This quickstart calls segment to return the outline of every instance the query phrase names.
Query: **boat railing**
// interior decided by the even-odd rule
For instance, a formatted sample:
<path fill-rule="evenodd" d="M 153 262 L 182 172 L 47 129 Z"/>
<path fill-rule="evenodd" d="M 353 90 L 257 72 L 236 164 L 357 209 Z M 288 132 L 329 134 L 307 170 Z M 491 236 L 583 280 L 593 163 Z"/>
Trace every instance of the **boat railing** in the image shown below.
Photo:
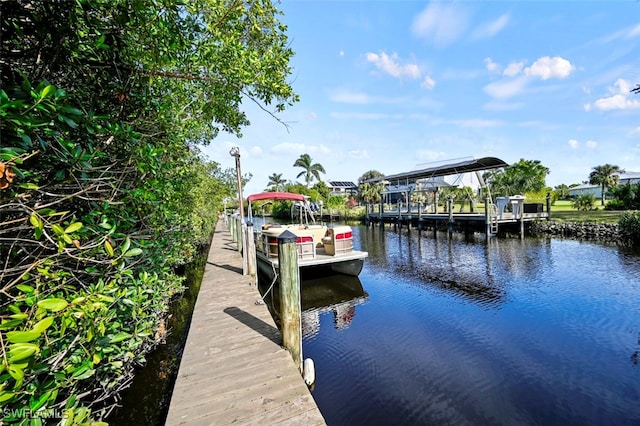
<path fill-rule="evenodd" d="M 287 228 L 277 228 L 269 232 L 255 232 L 256 244 L 256 248 L 269 258 L 278 258 L 278 236 Z M 312 232 L 306 232 L 298 231 L 296 234 L 296 245 L 299 259 L 312 259 L 316 257 L 316 244 Z"/>

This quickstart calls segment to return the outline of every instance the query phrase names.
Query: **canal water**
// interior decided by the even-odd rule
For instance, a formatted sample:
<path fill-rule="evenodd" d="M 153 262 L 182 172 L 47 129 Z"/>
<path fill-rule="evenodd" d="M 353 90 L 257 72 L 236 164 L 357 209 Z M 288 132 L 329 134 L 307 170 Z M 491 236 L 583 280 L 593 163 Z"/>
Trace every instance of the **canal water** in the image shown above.
<path fill-rule="evenodd" d="M 342 276 L 320 277 L 302 282 L 303 328 L 303 356 L 314 359 L 317 379 L 312 393 L 328 425 L 640 425 L 640 255 L 612 246 L 558 239 L 492 239 L 488 245 L 479 233 L 469 239 L 460 234 L 424 232 L 354 226 L 354 247 L 370 252 L 365 266 L 359 278 Z"/>

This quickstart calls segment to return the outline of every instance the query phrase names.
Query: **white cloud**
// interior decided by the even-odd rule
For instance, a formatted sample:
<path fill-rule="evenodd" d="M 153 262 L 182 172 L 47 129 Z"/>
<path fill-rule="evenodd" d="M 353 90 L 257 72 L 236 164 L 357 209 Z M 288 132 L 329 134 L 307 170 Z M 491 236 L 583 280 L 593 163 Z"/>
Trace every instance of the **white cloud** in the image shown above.
<path fill-rule="evenodd" d="M 640 24 L 637 24 L 637 25 L 629 29 L 625 35 L 624 38 L 628 39 L 633 38 L 634 38 L 640 35 Z"/>
<path fill-rule="evenodd" d="M 484 91 L 492 97 L 502 99 L 512 97 L 523 92 L 526 84 L 526 78 L 522 77 L 515 78 L 505 81 L 500 81 L 494 82 L 489 84 L 484 87 Z"/>
<path fill-rule="evenodd" d="M 472 39 L 482 39 L 494 37 L 497 34 L 504 29 L 509 22 L 510 18 L 509 14 L 504 14 L 492 21 L 481 25 L 475 29 L 472 35 Z"/>
<path fill-rule="evenodd" d="M 632 86 L 631 83 L 623 79 L 618 79 L 609 90 L 611 96 L 601 98 L 597 100 L 592 104 L 585 104 L 585 111 L 590 111 L 592 107 L 602 111 L 632 109 L 640 108 L 640 101 L 635 99 L 630 99 Z"/>
<path fill-rule="evenodd" d="M 634 38 L 640 35 L 640 24 L 636 24 L 635 26 L 626 28 L 615 32 L 604 37 L 598 40 L 599 42 L 604 44 L 616 41 L 621 40 L 621 39 L 626 40 Z"/>
<path fill-rule="evenodd" d="M 339 52 L 339 56 L 343 57 L 345 54 L 344 50 L 340 50 Z"/>
<path fill-rule="evenodd" d="M 528 83 L 534 78 L 539 78 L 543 80 L 554 78 L 564 78 L 570 75 L 575 68 L 568 60 L 560 57 L 546 57 L 538 58 L 530 67 L 524 68 L 525 61 L 512 62 L 504 69 L 503 75 L 509 78 L 487 84 L 484 88 L 485 92 L 494 98 L 503 99 L 515 96 L 524 92 Z"/>
<path fill-rule="evenodd" d="M 525 62 L 523 61 L 519 61 L 521 62 L 512 62 L 504 69 L 503 74 L 504 75 L 509 77 L 513 77 L 521 73 L 524 67 Z"/>
<path fill-rule="evenodd" d="M 488 57 L 484 59 L 484 61 L 487 70 L 493 73 L 495 73 L 499 72 L 499 65 L 492 60 L 492 58 Z"/>
<path fill-rule="evenodd" d="M 261 158 L 263 155 L 263 151 L 261 147 L 259 146 L 254 146 L 250 148 L 249 152 L 251 157 L 257 158 Z"/>
<path fill-rule="evenodd" d="M 576 69 L 568 60 L 561 57 L 552 57 L 546 56 L 538 59 L 529 67 L 524 70 L 524 73 L 529 76 L 540 77 L 543 81 L 552 78 L 566 78 Z"/>
<path fill-rule="evenodd" d="M 568 142 L 568 144 L 571 148 L 576 149 L 579 147 L 579 142 L 575 139 L 570 139 Z"/>
<path fill-rule="evenodd" d="M 373 53 L 367 53 L 366 56 L 367 61 L 372 63 L 380 70 L 394 77 L 399 78 L 407 77 L 413 79 L 420 78 L 421 74 L 420 70 L 417 64 L 412 64 L 412 63 L 401 65 L 398 60 L 398 55 L 395 53 L 389 56 L 384 51 L 379 54 Z"/>
<path fill-rule="evenodd" d="M 365 93 L 357 92 L 352 92 L 346 89 L 339 88 L 332 90 L 329 94 L 329 99 L 334 102 L 352 104 L 372 104 L 376 103 L 383 104 L 399 104 L 407 102 L 407 97 L 388 97 L 372 96 Z"/>
<path fill-rule="evenodd" d="M 597 142 L 592 140 L 588 140 L 586 143 L 586 146 L 589 148 L 593 149 L 597 147 Z"/>
<path fill-rule="evenodd" d="M 363 159 L 368 159 L 369 155 L 367 150 L 352 150 L 348 152 L 348 156 L 351 158 L 362 160 Z"/>
<path fill-rule="evenodd" d="M 602 98 L 595 101 L 593 105 L 598 109 L 602 111 L 613 110 L 635 109 L 640 107 L 640 102 L 635 100 L 631 100 L 626 96 L 621 94 L 617 94 L 606 98 Z"/>
<path fill-rule="evenodd" d="M 469 14 L 467 10 L 455 4 L 448 4 L 437 2 L 432 2 L 421 12 L 414 19 L 411 28 L 413 34 L 419 37 L 431 40 L 435 46 L 442 47 L 450 45 L 462 36 L 467 30 L 469 18 Z"/>
<path fill-rule="evenodd" d="M 430 76 L 426 76 L 423 80 L 421 87 L 424 88 L 431 90 L 432 89 L 435 87 L 436 83 Z"/>

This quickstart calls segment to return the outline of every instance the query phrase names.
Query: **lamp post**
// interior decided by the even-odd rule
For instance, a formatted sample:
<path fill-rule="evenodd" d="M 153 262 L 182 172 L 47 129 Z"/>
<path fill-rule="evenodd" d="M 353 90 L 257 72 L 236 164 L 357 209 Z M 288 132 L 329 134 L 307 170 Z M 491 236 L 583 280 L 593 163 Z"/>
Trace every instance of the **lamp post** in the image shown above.
<path fill-rule="evenodd" d="M 238 196 L 239 209 L 240 229 L 238 247 L 242 254 L 243 266 L 243 275 L 247 275 L 248 269 L 248 240 L 247 223 L 245 225 L 242 187 L 240 161 L 240 154 L 239 147 L 233 147 L 229 152 L 231 156 L 235 157 L 236 172 L 237 176 Z M 253 238 L 252 234 L 250 237 Z"/>
<path fill-rule="evenodd" d="M 233 147 L 229 152 L 231 156 L 235 157 L 235 161 L 237 182 L 238 197 L 239 207 L 239 211 L 240 219 L 241 223 L 244 223 L 244 211 L 242 189 L 241 173 L 240 162 L 240 152 L 239 147 Z"/>

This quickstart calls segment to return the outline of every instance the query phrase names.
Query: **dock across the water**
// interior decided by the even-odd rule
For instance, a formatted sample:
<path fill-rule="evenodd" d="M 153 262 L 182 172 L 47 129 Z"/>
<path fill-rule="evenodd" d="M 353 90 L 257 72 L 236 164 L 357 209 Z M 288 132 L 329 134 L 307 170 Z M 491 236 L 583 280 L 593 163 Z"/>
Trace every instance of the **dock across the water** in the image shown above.
<path fill-rule="evenodd" d="M 325 421 L 290 354 L 281 347 L 281 335 L 265 305 L 255 304 L 261 296 L 249 277 L 242 274 L 242 258 L 221 220 L 214 235 L 200 291 L 195 306 L 190 328 L 170 404 L 166 425 L 220 425 L 231 424 L 254 425 L 278 424 L 299 425 L 325 425 Z"/>
<path fill-rule="evenodd" d="M 488 199 L 483 209 L 478 212 L 470 212 L 466 213 L 453 211 L 453 206 L 450 202 L 446 212 L 431 212 L 425 211 L 419 206 L 402 208 L 398 205 L 395 209 L 385 210 L 382 205 L 368 205 L 365 219 L 366 225 L 378 225 L 390 224 L 401 227 L 415 228 L 420 230 L 446 228 L 450 230 L 461 229 L 465 232 L 472 232 L 479 231 L 485 233 L 487 237 L 497 234 L 499 230 L 512 229 L 516 230 L 520 235 L 524 235 L 525 224 L 537 220 L 550 219 L 550 204 L 547 200 L 546 210 L 542 204 L 521 204 L 517 210 L 510 212 L 499 210 Z"/>

